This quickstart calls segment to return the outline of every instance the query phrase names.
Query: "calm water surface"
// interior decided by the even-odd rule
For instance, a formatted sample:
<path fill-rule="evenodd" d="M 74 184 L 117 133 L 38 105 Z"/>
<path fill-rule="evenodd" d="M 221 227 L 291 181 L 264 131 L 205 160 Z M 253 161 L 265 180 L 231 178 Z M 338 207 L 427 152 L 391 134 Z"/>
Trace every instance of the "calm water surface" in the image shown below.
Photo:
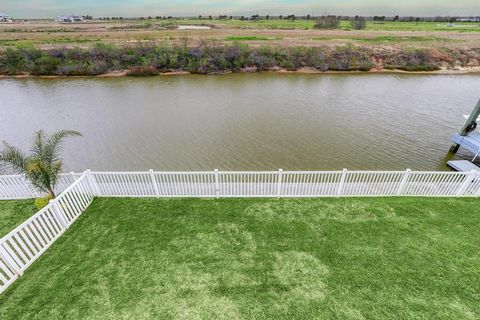
<path fill-rule="evenodd" d="M 66 128 L 80 130 L 85 137 L 72 139 L 65 144 L 65 170 L 145 170 L 151 168 L 159 170 L 278 170 L 336 170 L 340 169 L 393 170 L 409 168 L 417 170 L 445 170 L 451 134 L 460 129 L 463 121 L 462 114 L 470 112 L 480 97 L 480 76 L 415 75 L 319 75 L 236 74 L 224 76 L 186 76 L 153 78 L 16 79 L 0 81 L 0 139 L 27 149 L 33 132 L 43 128 L 49 131 Z M 469 158 L 469 154 L 460 152 L 455 158 Z"/>

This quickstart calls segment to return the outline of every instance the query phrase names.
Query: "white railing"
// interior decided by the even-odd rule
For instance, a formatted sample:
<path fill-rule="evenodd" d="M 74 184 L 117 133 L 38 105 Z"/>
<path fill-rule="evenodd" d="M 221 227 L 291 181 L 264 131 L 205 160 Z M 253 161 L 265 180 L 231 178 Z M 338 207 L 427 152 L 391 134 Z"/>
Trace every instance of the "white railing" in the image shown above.
<path fill-rule="evenodd" d="M 0 200 L 9 200 L 24 199 L 35 198 L 41 196 L 41 195 L 27 180 L 24 175 L 0 175 Z M 73 182 L 83 174 L 73 173 L 69 174 L 61 174 L 59 179 L 55 188 L 56 193 L 60 193 L 73 183 Z"/>
<path fill-rule="evenodd" d="M 155 172 L 151 170 L 147 172 L 92 172 L 89 176 L 98 196 L 105 197 L 343 197 L 416 196 L 443 197 L 456 196 L 471 197 L 480 196 L 480 173 L 474 172 L 415 172 L 410 170 L 404 171 L 332 171 L 316 172 L 312 171 L 296 172 L 279 171 L 253 172 L 210 171 L 206 172 Z"/>
<path fill-rule="evenodd" d="M 22 274 L 41 254 L 47 250 L 84 211 L 90 204 L 94 196 L 86 176 L 84 175 L 79 178 L 60 195 L 48 205 L 16 228 L 0 240 L 0 293 L 2 292 Z"/>
<path fill-rule="evenodd" d="M 152 170 L 145 172 L 91 172 L 87 170 L 84 174 L 63 175 L 59 188 L 66 189 L 45 207 L 0 240 L 0 293 L 18 278 L 42 253 L 46 251 L 87 208 L 96 196 L 105 197 L 289 197 L 357 197 L 402 196 L 457 197 L 480 197 L 480 173 L 442 172 L 384 171 L 331 171 L 315 172 L 311 171 L 295 172 L 286 171 L 264 172 L 223 172 L 218 170 L 205 172 L 156 172 Z M 22 176 L 5 176 L 0 178 L 3 190 L 0 197 L 19 199 L 23 197 L 31 198 L 34 194 Z M 71 185 L 66 187 L 70 180 Z"/>

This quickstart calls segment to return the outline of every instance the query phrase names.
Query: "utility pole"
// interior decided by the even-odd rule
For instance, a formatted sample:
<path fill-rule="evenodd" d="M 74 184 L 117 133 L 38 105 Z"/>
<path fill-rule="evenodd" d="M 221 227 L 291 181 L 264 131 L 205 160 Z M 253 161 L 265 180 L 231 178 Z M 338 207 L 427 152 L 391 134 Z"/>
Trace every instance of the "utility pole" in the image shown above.
<path fill-rule="evenodd" d="M 469 132 L 469 128 L 474 124 L 480 115 L 480 99 L 477 104 L 467 120 L 464 125 L 462 129 L 459 133 L 459 135 L 463 136 L 467 136 Z M 456 143 L 454 143 L 451 148 L 449 152 L 456 153 L 460 147 L 460 145 Z"/>

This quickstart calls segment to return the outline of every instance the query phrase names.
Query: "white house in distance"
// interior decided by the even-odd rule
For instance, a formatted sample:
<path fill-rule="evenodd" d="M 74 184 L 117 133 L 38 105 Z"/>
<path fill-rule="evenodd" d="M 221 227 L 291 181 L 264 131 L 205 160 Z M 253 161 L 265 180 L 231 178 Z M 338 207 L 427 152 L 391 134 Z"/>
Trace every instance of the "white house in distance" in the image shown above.
<path fill-rule="evenodd" d="M 13 22 L 12 18 L 8 15 L 3 13 L 0 13 L 0 22 Z"/>
<path fill-rule="evenodd" d="M 55 19 L 56 22 L 64 22 L 71 23 L 84 22 L 85 20 L 83 16 L 79 15 L 72 15 L 68 16 L 60 16 Z"/>

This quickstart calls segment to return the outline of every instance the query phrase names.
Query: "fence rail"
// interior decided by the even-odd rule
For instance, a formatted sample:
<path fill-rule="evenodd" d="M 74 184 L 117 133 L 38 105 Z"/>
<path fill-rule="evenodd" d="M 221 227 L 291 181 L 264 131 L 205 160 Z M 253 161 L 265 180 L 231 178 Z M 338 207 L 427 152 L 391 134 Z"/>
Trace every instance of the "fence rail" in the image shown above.
<path fill-rule="evenodd" d="M 79 178 L 60 195 L 48 205 L 16 228 L 0 240 L 0 294 L 19 277 L 36 260 L 55 242 L 84 211 L 90 204 L 94 196 L 86 176 L 84 175 Z"/>
<path fill-rule="evenodd" d="M 24 175 L 0 175 L 0 200 L 9 200 L 24 199 L 33 198 L 41 196 L 41 195 L 27 180 Z M 79 173 L 71 173 L 69 174 L 61 174 L 59 180 L 56 185 L 55 189 L 56 193 L 60 193 L 73 183 L 77 179 L 83 174 Z"/>
<path fill-rule="evenodd" d="M 89 176 L 97 191 L 97 196 L 106 197 L 342 197 L 415 196 L 447 197 L 454 196 L 471 197 L 480 196 L 480 173 L 474 172 L 415 172 L 410 170 L 404 171 L 327 171 L 319 172 L 311 171 L 297 172 L 280 170 L 275 172 L 233 172 L 229 171 L 185 172 L 155 172 L 151 170 L 146 172 L 90 172 Z"/>
<path fill-rule="evenodd" d="M 62 175 L 56 190 L 65 190 L 44 208 L 13 230 L 0 240 L 0 294 L 13 283 L 35 260 L 53 244 L 86 209 L 95 197 L 280 197 L 366 197 L 393 196 L 480 197 L 480 173 L 474 171 L 466 173 L 456 172 L 371 171 L 312 171 L 294 172 L 290 171 L 240 172 L 223 171 L 191 172 L 156 172 L 152 170 L 145 172 L 91 172 L 87 170 L 84 174 Z M 37 196 L 23 176 L 0 176 L 0 199 L 14 199 L 31 198 Z"/>

